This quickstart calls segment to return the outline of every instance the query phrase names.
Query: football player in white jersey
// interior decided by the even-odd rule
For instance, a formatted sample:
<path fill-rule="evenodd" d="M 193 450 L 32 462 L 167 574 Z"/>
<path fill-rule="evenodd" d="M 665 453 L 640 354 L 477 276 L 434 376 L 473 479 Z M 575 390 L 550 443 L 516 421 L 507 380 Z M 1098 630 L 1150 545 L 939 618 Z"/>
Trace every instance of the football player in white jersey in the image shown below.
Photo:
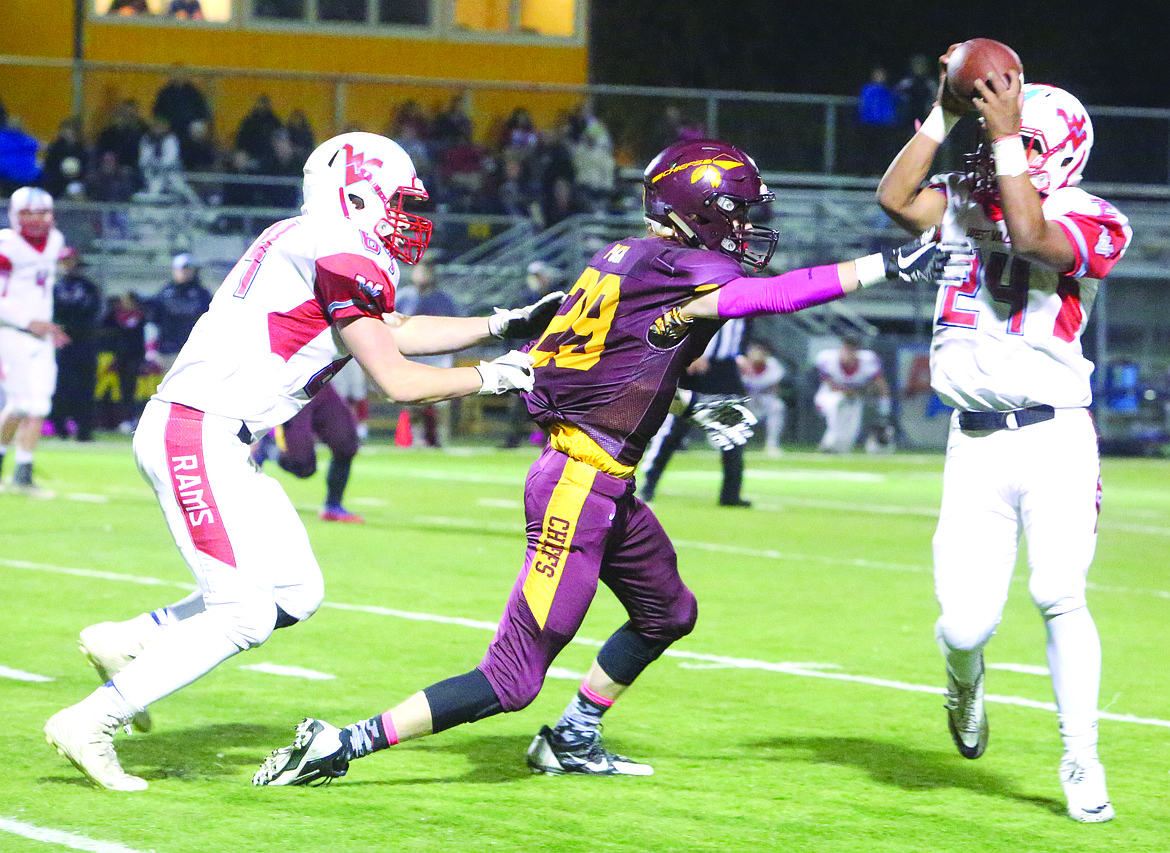
<path fill-rule="evenodd" d="M 826 428 L 817 448 L 824 452 L 847 453 L 854 448 L 859 437 L 866 398 L 871 394 L 876 395 L 878 416 L 888 425 L 892 409 L 889 387 L 883 374 L 880 360 L 872 350 L 862 348 L 858 336 L 844 335 L 839 348 L 823 350 L 815 357 L 815 364 L 820 376 L 820 384 L 814 396 L 814 406 L 826 421 Z"/>
<path fill-rule="evenodd" d="M 408 155 L 393 141 L 370 133 L 347 133 L 321 144 L 305 162 L 303 215 L 278 222 L 261 234 L 225 279 L 141 417 L 133 442 L 136 464 L 156 493 L 168 526 L 199 587 L 196 593 L 173 605 L 121 622 L 100 622 L 81 631 L 81 649 L 106 683 L 86 699 L 55 714 L 45 725 L 46 739 L 98 786 L 118 790 L 144 790 L 146 781 L 123 771 L 111 738 L 120 725 L 150 728 L 147 706 L 192 682 L 238 652 L 260 645 L 274 630 L 309 618 L 323 601 L 323 579 L 302 522 L 282 487 L 249 459 L 251 437 L 287 422 L 352 356 L 394 403 L 417 403 L 532 388 L 532 357 L 516 350 L 477 367 L 434 368 L 403 357 L 458 350 L 496 338 L 535 338 L 559 306 L 561 294 L 548 296 L 541 304 L 476 318 L 403 317 L 393 311 L 401 263 L 416 264 L 428 246 L 433 223 L 404 209 L 404 203 L 428 197 Z"/>
<path fill-rule="evenodd" d="M 923 185 L 935 154 L 957 116 L 945 85 L 945 64 L 953 48 L 941 59 L 944 75 L 935 109 L 889 166 L 878 187 L 878 202 L 895 221 L 915 234 L 936 227 L 944 244 L 965 245 L 968 255 L 939 280 L 931 353 L 931 386 L 954 409 L 946 456 L 940 517 L 933 541 L 936 591 L 941 613 L 935 632 L 946 658 L 948 727 L 962 756 L 978 759 L 988 743 L 983 651 L 1000 621 L 1017 555 L 1019 527 L 1025 535 L 1030 573 L 1029 590 L 1042 618 L 1064 752 L 1059 771 L 1070 817 L 1082 822 L 1105 822 L 1114 816 L 1097 750 L 1101 650 L 1098 632 L 1086 604 L 1086 577 L 1095 549 L 1101 484 L 1097 437 L 1089 410 L 1091 365 L 1082 354 L 1081 339 L 1098 285 L 1122 256 L 1132 237 L 1127 220 L 1113 205 L 1077 187 L 1093 142 L 1092 122 L 1081 103 L 1068 92 L 1051 86 L 1025 84 L 1016 73 L 977 83 L 972 105 L 978 112 L 985 140 L 965 172 L 939 175 Z"/>
<path fill-rule="evenodd" d="M 9 228 L 0 230 L 0 385 L 3 389 L 4 405 L 0 413 L 0 471 L 8 449 L 15 441 L 13 487 L 23 491 L 33 491 L 32 462 L 44 419 L 49 414 L 57 377 L 56 349 L 68 342 L 68 336 L 52 321 L 54 284 L 58 259 L 65 246 L 64 236 L 54 226 L 53 199 L 44 189 L 23 186 L 12 193 L 8 207 Z"/>

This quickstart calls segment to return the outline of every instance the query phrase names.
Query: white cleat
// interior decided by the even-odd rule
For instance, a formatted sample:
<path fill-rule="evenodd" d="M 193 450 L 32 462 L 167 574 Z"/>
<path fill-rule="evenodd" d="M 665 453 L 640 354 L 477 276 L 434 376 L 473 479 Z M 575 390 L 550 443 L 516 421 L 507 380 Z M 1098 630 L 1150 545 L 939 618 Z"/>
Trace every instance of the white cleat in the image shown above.
<path fill-rule="evenodd" d="M 145 645 L 138 631 L 132 627 L 132 622 L 101 622 L 83 629 L 79 636 L 79 649 L 94 668 L 103 684 L 107 682 L 124 668 L 141 652 Z M 149 711 L 144 709 L 136 713 L 132 720 L 133 728 L 140 732 L 149 732 L 153 724 Z"/>
<path fill-rule="evenodd" d="M 137 791 L 147 789 L 148 783 L 143 779 L 127 774 L 121 766 L 113 747 L 113 734 L 123 721 L 111 715 L 96 714 L 83 702 L 60 711 L 50 718 L 44 728 L 47 742 L 97 786 L 105 789 L 119 791 Z"/>
<path fill-rule="evenodd" d="M 1068 805 L 1068 815 L 1077 822 L 1096 823 L 1112 820 L 1115 816 L 1115 811 L 1109 799 L 1105 782 L 1105 773 L 1102 763 L 1095 757 L 1078 757 L 1067 753 L 1062 760 L 1059 772 L 1062 786 Z"/>
<path fill-rule="evenodd" d="M 956 681 L 948 666 L 947 671 L 947 686 L 945 695 L 948 725 L 952 738 L 961 755 L 968 759 L 978 759 L 986 750 L 989 739 L 989 726 L 984 703 L 984 670 L 981 656 L 979 676 L 973 685 L 963 685 Z"/>
<path fill-rule="evenodd" d="M 651 765 L 634 761 L 626 757 L 606 750 L 599 731 L 584 734 L 557 730 L 544 726 L 534 738 L 526 753 L 526 761 L 532 772 L 551 775 L 576 774 L 615 776 L 620 775 L 647 776 L 654 774 Z"/>
<path fill-rule="evenodd" d="M 301 786 L 315 783 L 319 785 L 327 783 L 346 774 L 350 762 L 343 756 L 344 746 L 341 737 L 341 730 L 324 721 L 306 717 L 297 727 L 293 743 L 289 746 L 275 750 L 263 763 L 260 769 L 255 773 L 252 781 L 254 786 Z"/>

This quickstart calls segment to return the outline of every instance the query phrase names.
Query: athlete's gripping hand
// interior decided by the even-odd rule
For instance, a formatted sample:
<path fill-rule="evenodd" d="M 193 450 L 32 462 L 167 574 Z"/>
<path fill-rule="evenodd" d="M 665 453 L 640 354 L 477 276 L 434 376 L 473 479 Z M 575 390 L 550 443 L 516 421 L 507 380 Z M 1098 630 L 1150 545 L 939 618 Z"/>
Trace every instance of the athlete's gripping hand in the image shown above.
<path fill-rule="evenodd" d="M 746 443 L 754 433 L 753 427 L 758 421 L 756 417 L 747 407 L 749 398 L 741 396 L 723 395 L 714 395 L 694 393 L 686 411 L 686 416 L 705 430 L 708 439 L 718 450 L 725 451 Z"/>
<path fill-rule="evenodd" d="M 933 240 L 933 230 L 899 247 L 883 249 L 882 254 L 885 265 L 886 278 L 914 284 L 932 282 L 939 278 L 947 264 L 950 254 L 946 246 Z"/>
<path fill-rule="evenodd" d="M 964 239 L 959 241 L 941 243 L 940 248 L 947 253 L 947 258 L 942 271 L 935 282 L 941 286 L 965 282 L 970 279 L 976 259 L 976 250 L 973 244 Z"/>
<path fill-rule="evenodd" d="M 559 309 L 567 294 L 562 291 L 556 291 L 546 295 L 536 302 L 520 308 L 512 309 L 494 309 L 495 313 L 487 319 L 489 331 L 493 337 L 526 340 L 534 339 L 543 333 L 549 322 Z"/>
<path fill-rule="evenodd" d="M 494 395 L 514 391 L 532 391 L 534 379 L 533 356 L 516 350 L 512 351 L 489 362 L 481 361 L 477 368 L 482 380 L 482 387 L 477 393 L 481 395 Z"/>

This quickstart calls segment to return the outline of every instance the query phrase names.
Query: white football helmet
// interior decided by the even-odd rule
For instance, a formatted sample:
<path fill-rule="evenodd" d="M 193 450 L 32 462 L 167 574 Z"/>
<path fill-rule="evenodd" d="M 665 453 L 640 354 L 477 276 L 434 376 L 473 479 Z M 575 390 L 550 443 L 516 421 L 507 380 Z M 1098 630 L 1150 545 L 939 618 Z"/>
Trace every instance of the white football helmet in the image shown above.
<path fill-rule="evenodd" d="M 393 257 L 409 264 L 416 264 L 425 252 L 430 240 L 433 228 L 431 221 L 402 209 L 403 198 L 408 197 L 426 200 L 428 195 L 409 156 L 397 143 L 380 135 L 363 132 L 352 132 L 333 137 L 316 148 L 307 159 L 304 169 L 302 213 L 306 214 L 346 218 L 364 230 L 377 236 Z"/>
<path fill-rule="evenodd" d="M 45 190 L 37 187 L 25 186 L 14 191 L 9 200 L 8 216 L 10 227 L 20 233 L 27 239 L 45 239 L 54 223 L 52 196 Z M 41 214 L 34 217 L 27 217 L 21 222 L 20 213 Z"/>
<path fill-rule="evenodd" d="M 1020 134 L 1029 153 L 1037 150 L 1043 156 L 1029 165 L 1029 173 L 1033 184 L 1039 192 L 1048 193 L 1065 186 L 1074 186 L 1079 183 L 1094 140 L 1093 126 L 1086 110 L 1078 99 L 1065 90 L 1050 85 L 1024 84 Z"/>

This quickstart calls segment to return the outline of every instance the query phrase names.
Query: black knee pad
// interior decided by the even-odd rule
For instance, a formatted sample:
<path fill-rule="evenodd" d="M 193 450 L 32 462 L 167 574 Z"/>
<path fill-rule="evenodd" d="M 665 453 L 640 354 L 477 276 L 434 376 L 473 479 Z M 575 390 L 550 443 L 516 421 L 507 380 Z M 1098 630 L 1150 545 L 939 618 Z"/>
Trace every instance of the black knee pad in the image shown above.
<path fill-rule="evenodd" d="M 433 734 L 462 724 L 476 721 L 502 712 L 503 708 L 485 674 L 476 668 L 469 672 L 437 683 L 424 690 L 431 712 Z"/>
<path fill-rule="evenodd" d="M 644 669 L 664 652 L 674 640 L 651 640 L 636 632 L 626 623 L 613 634 L 605 643 L 597 656 L 597 663 L 612 680 L 623 685 L 630 685 Z"/>

